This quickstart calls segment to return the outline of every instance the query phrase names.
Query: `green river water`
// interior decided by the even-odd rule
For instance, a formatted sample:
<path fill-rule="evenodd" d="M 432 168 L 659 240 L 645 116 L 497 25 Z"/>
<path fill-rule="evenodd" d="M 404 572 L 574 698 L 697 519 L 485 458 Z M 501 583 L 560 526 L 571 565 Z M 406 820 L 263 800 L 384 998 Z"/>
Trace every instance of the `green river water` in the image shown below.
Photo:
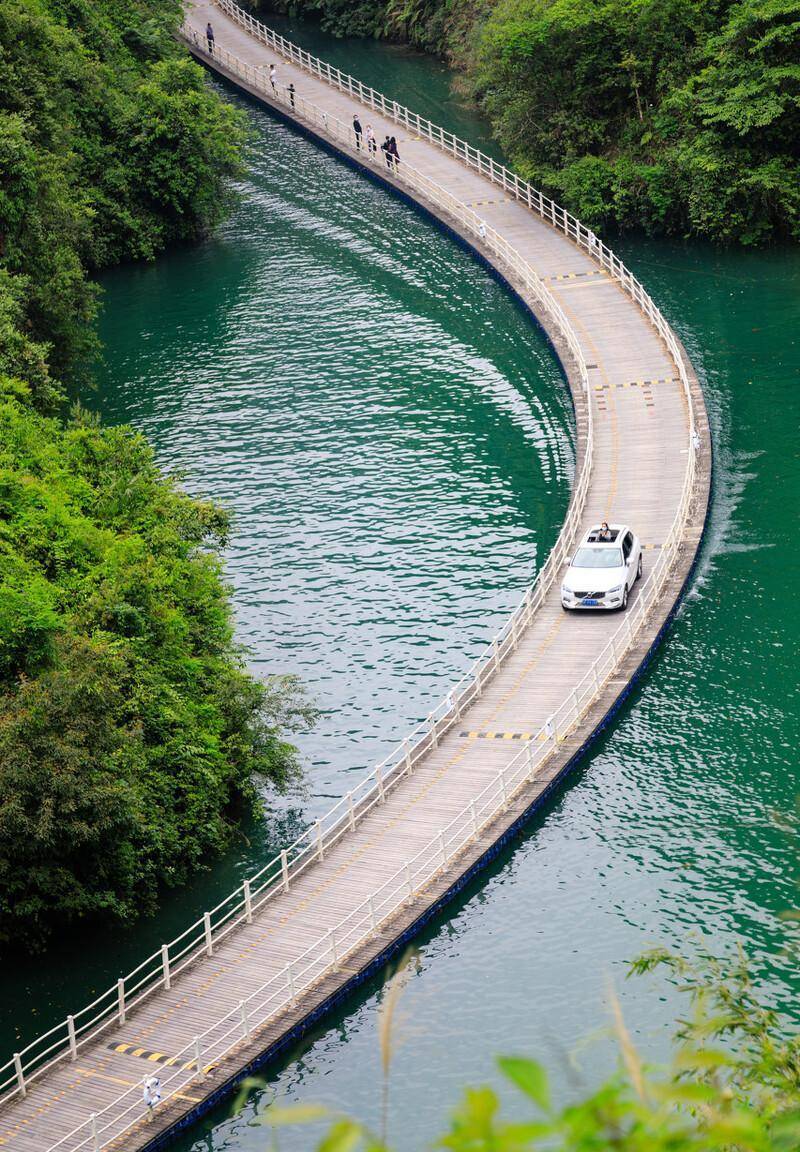
<path fill-rule="evenodd" d="M 165 468 L 184 473 L 187 488 L 225 503 L 236 517 L 227 559 L 240 634 L 257 672 L 298 671 L 323 710 L 315 731 L 301 737 L 308 792 L 275 805 L 270 835 L 255 827 L 187 891 L 167 895 L 158 917 L 128 930 L 56 945 L 49 955 L 4 974 L 0 1003 L 6 1050 L 64 1017 L 219 899 L 298 826 L 321 811 L 426 713 L 489 639 L 554 540 L 566 507 L 573 466 L 571 408 L 558 366 L 538 329 L 476 262 L 416 213 L 234 94 L 255 131 L 250 170 L 233 216 L 208 244 L 105 277 L 104 364 L 96 403 L 108 422 L 129 422 L 148 433 Z M 607 1032 L 609 982 L 616 987 L 635 1040 L 650 1057 L 663 1054 L 678 1005 L 673 989 L 656 979 L 625 981 L 626 961 L 658 942 L 691 952 L 700 933 L 718 951 L 741 941 L 755 960 L 767 996 L 794 1020 L 798 978 L 786 953 L 782 914 L 796 903 L 797 840 L 787 823 L 800 793 L 797 646 L 800 633 L 797 562 L 800 387 L 800 254 L 790 250 L 746 253 L 635 239 L 616 245 L 675 325 L 703 380 L 715 438 L 714 502 L 700 565 L 673 629 L 625 709 L 571 782 L 518 843 L 425 934 L 404 1000 L 391 1086 L 391 1132 L 402 1152 L 427 1146 L 441 1129 L 464 1084 L 497 1080 L 493 1058 L 506 1051 L 534 1053 L 550 1065 L 560 1094 L 579 1092 L 608 1070 L 615 1057 Z M 380 1084 L 376 984 L 352 996 L 345 1009 L 266 1074 L 269 1084 L 233 1119 L 225 1106 L 177 1142 L 182 1152 L 263 1149 L 269 1136 L 251 1120 L 271 1096 L 329 1104 L 375 1122 Z M 305 45 L 480 144 L 487 126 L 452 96 L 447 69 L 428 59 L 384 44 L 336 42 L 285 22 Z M 283 1132 L 281 1149 L 309 1149 L 313 1132 Z"/>

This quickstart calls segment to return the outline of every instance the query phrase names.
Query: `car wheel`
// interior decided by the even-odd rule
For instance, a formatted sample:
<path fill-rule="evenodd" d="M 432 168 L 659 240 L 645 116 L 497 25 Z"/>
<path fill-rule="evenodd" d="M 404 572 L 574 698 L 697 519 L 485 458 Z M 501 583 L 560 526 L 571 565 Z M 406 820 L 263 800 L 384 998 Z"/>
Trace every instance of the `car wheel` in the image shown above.
<path fill-rule="evenodd" d="M 641 578 L 643 569 L 641 552 L 638 559 L 637 573 L 636 578 L 637 580 Z"/>
<path fill-rule="evenodd" d="M 621 610 L 623 611 L 627 608 L 628 600 L 628 589 L 626 584 L 623 590 L 622 604 L 621 605 Z"/>

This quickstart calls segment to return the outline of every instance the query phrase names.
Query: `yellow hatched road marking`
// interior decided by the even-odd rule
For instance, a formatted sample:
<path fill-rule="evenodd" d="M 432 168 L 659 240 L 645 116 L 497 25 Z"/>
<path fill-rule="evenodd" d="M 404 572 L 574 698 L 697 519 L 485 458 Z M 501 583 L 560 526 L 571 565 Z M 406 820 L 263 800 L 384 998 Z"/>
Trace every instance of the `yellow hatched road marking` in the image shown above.
<path fill-rule="evenodd" d="M 561 282 L 569 280 L 574 280 L 579 278 L 596 277 L 600 277 L 609 278 L 603 270 L 598 269 L 594 270 L 556 274 L 543 278 L 551 282 Z"/>
<path fill-rule="evenodd" d="M 503 740 L 516 740 L 527 741 L 533 738 L 533 734 L 528 732 L 501 732 L 479 731 L 465 731 L 460 733 L 460 737 L 472 740 L 478 739 Z"/>

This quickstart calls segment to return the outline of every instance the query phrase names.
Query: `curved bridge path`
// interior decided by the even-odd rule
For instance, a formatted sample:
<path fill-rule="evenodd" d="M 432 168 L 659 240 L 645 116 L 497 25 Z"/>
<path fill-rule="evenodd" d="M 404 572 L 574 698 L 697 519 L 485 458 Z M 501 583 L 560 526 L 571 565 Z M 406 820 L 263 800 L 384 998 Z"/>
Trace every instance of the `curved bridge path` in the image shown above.
<path fill-rule="evenodd" d="M 19 1151 L 156 1148 L 228 1090 L 237 1077 L 289 1042 L 359 981 L 367 977 L 508 841 L 531 811 L 543 804 L 623 698 L 671 618 L 692 567 L 705 524 L 710 479 L 710 442 L 703 398 L 685 355 L 645 291 L 591 232 L 528 186 L 469 146 L 276 37 L 226 0 L 192 7 L 184 31 L 194 55 L 310 134 L 426 209 L 490 263 L 543 323 L 565 368 L 576 406 L 577 472 L 569 514 L 554 551 L 490 648 L 424 724 L 330 813 L 235 893 L 90 1005 L 29 1045 L 0 1069 L 0 1146 Z M 644 543 L 645 570 L 625 614 L 567 615 L 560 608 L 560 575 L 578 533 L 601 518 L 633 524 Z M 396 172 L 357 148 L 351 124 L 354 111 L 382 137 L 396 135 L 402 162 Z M 159 1076 L 161 1099 L 150 1116 L 143 1100 L 144 1078 Z M 210 58 L 203 32 L 209 19 L 217 37 Z M 277 63 L 279 82 L 273 91 L 268 68 Z"/>

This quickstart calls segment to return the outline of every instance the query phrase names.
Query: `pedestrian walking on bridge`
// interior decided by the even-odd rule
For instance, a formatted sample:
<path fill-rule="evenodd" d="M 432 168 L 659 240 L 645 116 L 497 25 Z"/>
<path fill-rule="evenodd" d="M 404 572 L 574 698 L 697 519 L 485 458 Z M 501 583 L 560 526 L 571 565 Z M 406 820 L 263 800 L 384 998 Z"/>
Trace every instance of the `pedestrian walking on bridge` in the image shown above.
<path fill-rule="evenodd" d="M 275 65 L 271 64 L 270 66 L 269 75 L 271 85 L 274 93 L 277 94 L 277 71 Z"/>
<path fill-rule="evenodd" d="M 150 1076 L 145 1079 L 143 1089 L 143 1102 L 147 1110 L 149 1123 L 153 1121 L 155 1110 L 162 1098 L 160 1082 L 158 1076 Z"/>
<path fill-rule="evenodd" d="M 353 119 L 353 128 L 355 136 L 356 146 L 357 150 L 361 151 L 362 147 L 363 131 L 361 123 L 359 119 L 358 114 L 354 114 Z"/>
<path fill-rule="evenodd" d="M 211 23 L 207 22 L 206 35 L 209 54 L 213 56 L 215 39 L 213 29 Z"/>

